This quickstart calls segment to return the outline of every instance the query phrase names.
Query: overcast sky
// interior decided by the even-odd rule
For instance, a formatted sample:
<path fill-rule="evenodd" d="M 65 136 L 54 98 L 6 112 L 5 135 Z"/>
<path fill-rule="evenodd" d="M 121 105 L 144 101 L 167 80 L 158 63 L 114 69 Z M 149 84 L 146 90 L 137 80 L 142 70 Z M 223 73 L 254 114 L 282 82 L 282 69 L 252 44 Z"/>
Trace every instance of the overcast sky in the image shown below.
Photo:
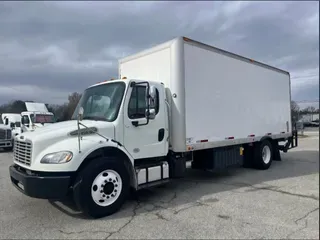
<path fill-rule="evenodd" d="M 292 98 L 297 101 L 319 99 L 319 2 L 262 2 L 258 1 L 248 2 L 113 2 L 43 2 L 0 2 L 0 105 L 12 99 L 31 100 L 49 103 L 61 103 L 67 101 L 67 94 L 76 91 L 82 92 L 87 86 L 103 80 L 118 76 L 117 67 L 119 58 L 182 35 L 289 71 L 292 78 Z"/>

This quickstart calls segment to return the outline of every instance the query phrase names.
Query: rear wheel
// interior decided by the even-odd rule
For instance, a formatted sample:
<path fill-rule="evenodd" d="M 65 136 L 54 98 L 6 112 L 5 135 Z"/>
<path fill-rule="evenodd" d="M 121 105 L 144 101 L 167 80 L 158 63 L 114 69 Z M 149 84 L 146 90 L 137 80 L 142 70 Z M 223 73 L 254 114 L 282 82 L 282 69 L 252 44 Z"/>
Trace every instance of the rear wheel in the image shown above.
<path fill-rule="evenodd" d="M 107 216 L 112 214 L 119 210 L 125 201 L 129 191 L 129 176 L 124 164 L 120 159 L 115 159 L 103 158 L 95 160 L 91 163 L 83 170 L 79 174 L 75 182 L 74 195 L 74 199 L 79 208 L 87 215 L 96 218 Z"/>
<path fill-rule="evenodd" d="M 254 152 L 254 155 L 253 164 L 256 169 L 267 170 L 271 165 L 273 157 L 273 151 L 271 142 L 268 140 L 264 140 L 261 142 L 256 144 Z"/>

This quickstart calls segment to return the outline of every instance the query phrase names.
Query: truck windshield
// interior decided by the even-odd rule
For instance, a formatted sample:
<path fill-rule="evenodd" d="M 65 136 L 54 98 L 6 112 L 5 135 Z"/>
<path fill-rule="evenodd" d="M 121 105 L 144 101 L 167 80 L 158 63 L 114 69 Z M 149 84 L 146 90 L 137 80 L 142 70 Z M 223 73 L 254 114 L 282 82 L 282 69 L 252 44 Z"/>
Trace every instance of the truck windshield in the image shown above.
<path fill-rule="evenodd" d="M 54 116 L 52 115 L 40 114 L 36 114 L 34 118 L 34 116 L 32 113 L 31 118 L 33 123 L 53 123 L 54 121 Z"/>
<path fill-rule="evenodd" d="M 76 108 L 72 117 L 73 120 L 77 119 L 79 108 L 83 107 L 84 111 L 83 115 L 83 119 L 99 120 L 111 122 L 115 120 L 117 117 L 122 100 L 126 86 L 124 82 L 115 82 L 113 83 L 109 83 L 96 86 L 86 89 L 83 94 Z"/>

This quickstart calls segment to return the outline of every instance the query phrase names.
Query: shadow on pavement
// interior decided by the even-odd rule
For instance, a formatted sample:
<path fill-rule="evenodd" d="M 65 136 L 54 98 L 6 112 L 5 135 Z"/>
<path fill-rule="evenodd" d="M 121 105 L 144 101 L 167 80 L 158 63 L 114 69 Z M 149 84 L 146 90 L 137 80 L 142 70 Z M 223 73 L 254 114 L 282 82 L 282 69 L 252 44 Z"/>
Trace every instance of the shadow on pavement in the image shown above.
<path fill-rule="evenodd" d="M 269 169 L 265 171 L 243 168 L 230 169 L 226 171 L 217 173 L 207 172 L 197 170 L 189 169 L 185 178 L 174 180 L 168 184 L 150 189 L 142 190 L 132 194 L 130 199 L 126 203 L 119 212 L 102 219 L 111 219 L 127 217 L 137 214 L 142 214 L 148 212 L 152 212 L 163 209 L 175 209 L 182 205 L 197 203 L 201 202 L 201 198 L 208 195 L 212 198 L 207 201 L 214 202 L 219 200 L 213 195 L 220 192 L 229 191 L 244 187 L 249 187 L 253 185 L 263 184 L 270 181 L 309 175 L 315 173 L 319 173 L 319 151 L 295 151 L 282 154 L 282 161 L 273 161 L 272 165 Z M 71 198 L 62 202 L 51 202 L 52 205 L 64 213 L 72 217 L 86 219 L 86 217 L 77 210 Z M 65 210 L 66 206 L 70 210 Z"/>

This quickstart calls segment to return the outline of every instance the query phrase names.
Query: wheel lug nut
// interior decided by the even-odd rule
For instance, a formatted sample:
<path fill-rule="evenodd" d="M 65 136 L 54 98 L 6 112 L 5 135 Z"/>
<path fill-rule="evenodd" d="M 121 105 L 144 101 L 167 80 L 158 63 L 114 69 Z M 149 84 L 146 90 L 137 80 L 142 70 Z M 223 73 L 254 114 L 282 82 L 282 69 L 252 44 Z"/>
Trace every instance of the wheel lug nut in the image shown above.
<path fill-rule="evenodd" d="M 118 187 L 117 183 L 115 186 L 116 187 Z"/>
<path fill-rule="evenodd" d="M 116 193 L 117 191 L 115 188 L 114 192 Z"/>
<path fill-rule="evenodd" d="M 113 180 L 113 184 L 114 183 L 117 181 Z"/>
<path fill-rule="evenodd" d="M 112 181 L 111 177 L 110 179 L 109 177 L 109 181 Z"/>
<path fill-rule="evenodd" d="M 111 193 L 111 197 L 114 197 L 116 195 L 112 194 Z"/>
<path fill-rule="evenodd" d="M 101 195 L 104 197 L 105 197 L 105 194 Z"/>
<path fill-rule="evenodd" d="M 109 196 L 107 196 L 107 199 L 109 199 Z"/>

